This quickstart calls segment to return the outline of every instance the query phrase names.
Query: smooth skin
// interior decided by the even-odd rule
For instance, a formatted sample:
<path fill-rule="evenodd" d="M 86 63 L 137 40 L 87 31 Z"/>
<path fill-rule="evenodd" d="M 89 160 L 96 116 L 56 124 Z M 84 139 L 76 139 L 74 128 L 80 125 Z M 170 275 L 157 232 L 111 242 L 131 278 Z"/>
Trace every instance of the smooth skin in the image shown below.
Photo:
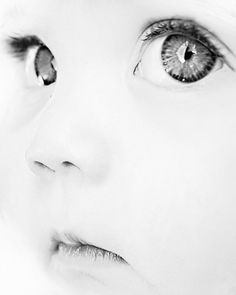
<path fill-rule="evenodd" d="M 68 288 L 67 294 L 89 294 L 232 295 L 236 294 L 236 126 L 236 72 L 227 66 L 210 74 L 199 86 L 189 85 L 162 87 L 132 74 L 138 61 L 139 37 L 148 24 L 157 19 L 177 17 L 193 19 L 216 34 L 236 54 L 236 1 L 196 0 L 163 1 L 159 0 L 98 0 L 29 0 L 10 1 L 2 1 L 0 33 L 0 100 L 1 105 L 0 190 L 2 209 L 10 220 L 14 220 L 16 227 L 27 235 L 40 260 L 54 281 L 54 273 Z M 50 49 L 57 62 L 58 76 L 55 84 L 45 88 L 28 86 L 23 62 L 16 61 L 6 50 L 4 38 L 14 33 L 37 35 Z M 86 270 L 87 277 L 82 277 L 83 265 L 79 272 L 74 262 L 68 267 L 66 260 L 59 263 L 52 261 L 50 249 L 51 236 L 56 231 L 70 231 L 85 240 L 122 256 L 129 264 L 125 266 L 113 264 L 103 267 L 90 265 Z M 35 165 L 35 160 L 42 163 L 49 168 Z M 73 165 L 62 165 L 68 161 Z M 236 56 L 230 62 L 236 63 Z"/>

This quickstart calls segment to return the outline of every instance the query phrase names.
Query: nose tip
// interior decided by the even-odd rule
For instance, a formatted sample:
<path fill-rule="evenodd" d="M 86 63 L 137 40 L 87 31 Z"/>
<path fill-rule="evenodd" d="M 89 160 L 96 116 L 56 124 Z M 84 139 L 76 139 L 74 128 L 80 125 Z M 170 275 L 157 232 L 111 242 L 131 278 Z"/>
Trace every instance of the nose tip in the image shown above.
<path fill-rule="evenodd" d="M 56 134 L 40 128 L 33 138 L 25 153 L 25 160 L 28 167 L 34 175 L 52 181 L 56 179 L 60 181 L 65 179 L 84 181 L 96 185 L 100 184 L 106 180 L 110 169 L 110 159 L 111 159 L 109 147 L 105 140 L 101 137 L 94 136 L 93 134 L 90 136 L 77 135 L 76 133 L 60 131 L 60 134 Z"/>

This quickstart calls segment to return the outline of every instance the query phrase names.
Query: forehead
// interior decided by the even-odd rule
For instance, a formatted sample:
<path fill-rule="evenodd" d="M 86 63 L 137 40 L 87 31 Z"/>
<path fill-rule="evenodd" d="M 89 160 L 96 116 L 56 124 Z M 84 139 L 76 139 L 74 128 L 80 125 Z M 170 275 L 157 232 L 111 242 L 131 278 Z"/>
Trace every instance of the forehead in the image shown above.
<path fill-rule="evenodd" d="M 83 0 L 1 0 L 0 8 L 0 30 L 2 21 L 11 25 L 18 21 L 23 26 L 30 27 L 36 31 L 40 30 L 44 30 L 45 35 L 51 35 L 58 39 L 61 33 L 70 36 L 77 33 L 81 38 L 83 34 L 88 33 L 85 28 L 89 27 L 89 34 L 92 28 L 93 37 L 102 34 L 107 34 L 108 37 L 127 39 L 132 40 L 133 35 L 137 37 L 146 24 L 160 18 L 181 17 L 193 18 L 201 24 L 216 34 L 226 43 L 236 51 L 235 37 L 236 31 L 236 9 L 235 0 L 178 0 L 178 6 L 175 0 Z"/>
<path fill-rule="evenodd" d="M 206 13 L 210 13 L 218 15 L 223 15 L 233 19 L 235 25 L 236 19 L 236 6 L 235 0 L 178 0 L 178 5 L 174 5 L 177 1 L 169 0 L 93 0 L 29 0 L 1 0 L 1 10 L 2 14 L 11 14 L 18 11 L 35 15 L 39 15 L 43 13 L 43 15 L 52 17 L 58 15 L 62 12 L 66 13 L 68 10 L 72 14 L 81 14 L 88 13 L 93 14 L 93 12 L 104 14 L 118 12 L 117 9 L 123 10 L 123 13 L 127 9 L 131 9 L 137 12 L 142 8 L 146 7 L 146 9 L 150 8 L 157 12 L 173 13 L 174 11 L 178 12 L 185 11 L 186 8 L 192 7 L 198 10 L 206 10 Z M 125 13 L 122 15 L 125 16 Z"/>

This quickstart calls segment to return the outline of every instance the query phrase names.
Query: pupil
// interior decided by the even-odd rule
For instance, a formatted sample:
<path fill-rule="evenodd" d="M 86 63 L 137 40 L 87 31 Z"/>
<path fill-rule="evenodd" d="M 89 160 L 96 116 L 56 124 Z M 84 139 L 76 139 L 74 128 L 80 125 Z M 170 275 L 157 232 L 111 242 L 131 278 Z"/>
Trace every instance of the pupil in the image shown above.
<path fill-rule="evenodd" d="M 191 59 L 194 54 L 195 53 L 190 50 L 189 51 L 189 47 L 187 47 L 185 53 L 184 58 L 186 61 Z"/>

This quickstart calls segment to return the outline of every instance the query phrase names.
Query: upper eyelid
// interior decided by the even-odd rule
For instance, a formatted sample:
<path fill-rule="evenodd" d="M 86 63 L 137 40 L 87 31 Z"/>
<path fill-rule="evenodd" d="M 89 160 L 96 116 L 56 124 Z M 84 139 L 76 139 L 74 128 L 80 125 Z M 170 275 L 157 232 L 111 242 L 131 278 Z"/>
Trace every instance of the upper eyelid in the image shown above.
<path fill-rule="evenodd" d="M 149 23 L 140 35 L 139 40 L 140 38 L 144 46 L 146 42 L 147 42 L 159 37 L 163 37 L 169 34 L 174 33 L 184 33 L 191 36 L 202 43 L 213 51 L 219 57 L 223 58 L 228 66 L 234 71 L 236 71 L 236 63 L 235 56 L 234 52 L 230 49 L 228 45 L 223 42 L 217 35 L 196 21 L 192 19 L 186 18 L 182 18 L 178 17 L 178 18 L 172 17 L 174 18 L 168 18 L 156 20 L 151 23 Z M 230 56 L 232 60 L 229 62 L 227 57 Z M 159 27 L 160 24 L 164 27 Z"/>
<path fill-rule="evenodd" d="M 150 37 L 151 38 L 157 36 L 163 36 L 163 35 L 171 32 L 188 33 L 193 35 L 197 40 L 201 41 L 201 39 L 198 39 L 204 37 L 202 34 L 206 34 L 208 33 L 210 37 L 212 37 L 222 44 L 227 48 L 227 50 L 233 53 L 231 49 L 222 41 L 221 41 L 219 37 L 208 29 L 199 24 L 194 20 L 193 19 L 175 18 L 171 18 L 169 19 L 164 19 L 157 21 L 154 22 L 147 27 L 143 32 L 141 36 L 146 35 L 144 42 L 146 40 Z M 208 40 L 204 40 L 207 38 L 203 38 L 205 39 L 202 41 L 207 41 L 209 44 Z M 147 32 L 149 30 L 153 32 L 147 33 Z"/>

